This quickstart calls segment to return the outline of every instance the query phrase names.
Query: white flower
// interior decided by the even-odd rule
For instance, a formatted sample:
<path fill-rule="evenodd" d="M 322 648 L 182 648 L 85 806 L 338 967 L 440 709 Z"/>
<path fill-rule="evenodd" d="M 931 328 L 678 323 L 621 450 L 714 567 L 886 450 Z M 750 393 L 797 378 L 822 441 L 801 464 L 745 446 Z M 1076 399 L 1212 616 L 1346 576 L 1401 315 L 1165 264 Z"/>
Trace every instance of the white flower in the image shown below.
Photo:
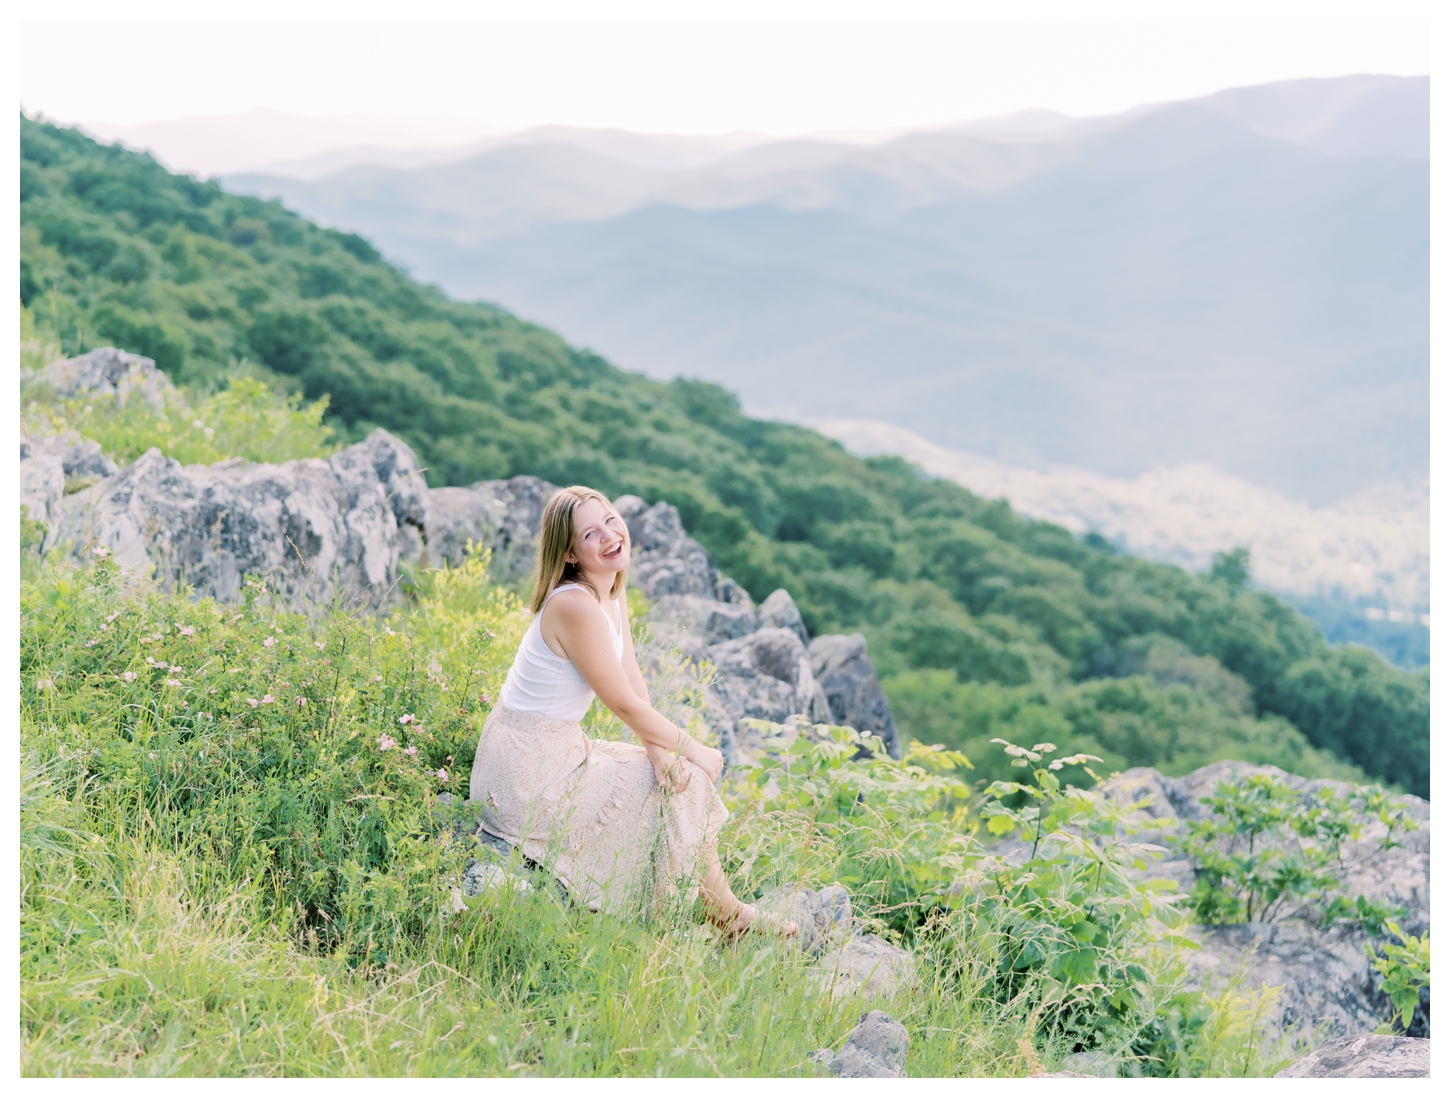
<path fill-rule="evenodd" d="M 263 643 L 264 647 L 270 648 L 275 646 L 275 638 L 270 635 L 264 639 Z"/>
<path fill-rule="evenodd" d="M 316 641 L 314 646 L 320 650 L 325 649 L 325 642 L 321 641 Z"/>
<path fill-rule="evenodd" d="M 123 677 L 126 682 L 130 682 L 134 681 L 136 677 L 136 673 L 131 671 L 127 671 L 123 673 Z"/>

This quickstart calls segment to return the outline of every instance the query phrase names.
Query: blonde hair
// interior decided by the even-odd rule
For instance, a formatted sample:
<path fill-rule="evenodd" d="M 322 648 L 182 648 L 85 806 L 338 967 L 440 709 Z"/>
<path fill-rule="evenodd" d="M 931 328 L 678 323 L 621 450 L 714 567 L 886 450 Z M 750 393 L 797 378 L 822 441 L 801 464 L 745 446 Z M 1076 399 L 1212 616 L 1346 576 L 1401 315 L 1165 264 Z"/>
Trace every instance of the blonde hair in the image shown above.
<path fill-rule="evenodd" d="M 538 573 L 530 605 L 531 612 L 538 614 L 551 592 L 562 583 L 578 583 L 590 589 L 598 599 L 601 595 L 583 576 L 576 565 L 568 561 L 577 534 L 575 516 L 579 507 L 589 500 L 599 500 L 616 519 L 620 517 L 610 500 L 600 492 L 584 486 L 569 486 L 558 490 L 544 507 L 540 531 Z M 610 598 L 616 598 L 625 587 L 628 568 L 617 574 L 609 594 Z M 627 543 L 629 539 L 627 526 L 621 518 L 622 531 Z"/>

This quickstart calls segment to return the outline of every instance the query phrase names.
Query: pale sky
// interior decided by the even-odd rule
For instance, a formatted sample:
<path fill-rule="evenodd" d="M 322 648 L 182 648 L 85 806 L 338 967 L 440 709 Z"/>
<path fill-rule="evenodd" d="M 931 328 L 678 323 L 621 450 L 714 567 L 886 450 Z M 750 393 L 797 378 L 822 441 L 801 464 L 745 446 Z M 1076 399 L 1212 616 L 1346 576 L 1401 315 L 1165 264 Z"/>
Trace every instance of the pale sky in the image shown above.
<path fill-rule="evenodd" d="M 1303 77 L 1368 73 L 1418 76 L 1431 72 L 1431 36 L 1425 23 L 1336 21 L 1124 22 L 620 21 L 105 22 L 22 22 L 18 55 L 20 105 L 64 122 L 132 124 L 271 108 L 307 115 L 456 116 L 495 130 L 554 123 L 676 133 L 716 133 L 744 129 L 776 134 L 935 125 L 1042 107 L 1074 115 L 1108 114 L 1143 103 L 1189 98 L 1229 87 Z"/>

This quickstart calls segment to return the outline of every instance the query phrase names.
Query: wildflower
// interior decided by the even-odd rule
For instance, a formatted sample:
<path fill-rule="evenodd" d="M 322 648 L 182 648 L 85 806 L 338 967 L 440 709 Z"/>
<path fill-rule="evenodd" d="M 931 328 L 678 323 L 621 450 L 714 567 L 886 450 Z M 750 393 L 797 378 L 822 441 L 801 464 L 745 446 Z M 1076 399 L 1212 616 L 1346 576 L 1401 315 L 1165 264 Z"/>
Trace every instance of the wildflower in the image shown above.
<path fill-rule="evenodd" d="M 104 623 L 99 626 L 100 631 L 106 631 L 110 629 L 110 624 Z"/>
<path fill-rule="evenodd" d="M 204 429 L 205 425 L 200 419 L 192 421 L 192 426 L 199 429 Z"/>
<path fill-rule="evenodd" d="M 384 732 L 379 739 L 379 750 L 384 751 L 389 750 L 397 745 L 397 741 Z"/>
<path fill-rule="evenodd" d="M 268 693 L 263 696 L 261 700 L 261 704 L 270 704 L 274 703 L 276 699 Z"/>
<path fill-rule="evenodd" d="M 214 695 L 218 693 L 218 688 L 214 686 L 209 689 L 209 694 Z"/>
<path fill-rule="evenodd" d="M 189 703 L 185 701 L 182 701 L 180 706 L 184 709 L 189 709 Z"/>
<path fill-rule="evenodd" d="M 258 700 L 254 698 L 248 697 L 247 700 L 249 704 L 252 708 L 256 708 L 259 704 Z"/>
<path fill-rule="evenodd" d="M 182 684 L 181 680 L 172 678 L 166 680 L 166 685 L 173 687 L 180 687 Z"/>
<path fill-rule="evenodd" d="M 86 647 L 92 647 L 97 645 L 100 643 L 99 639 L 94 638 L 86 642 Z"/>
<path fill-rule="evenodd" d="M 380 675 L 375 675 L 373 681 L 379 683 L 383 681 L 383 677 L 379 674 Z"/>
<path fill-rule="evenodd" d="M 105 546 L 95 546 L 92 551 L 97 558 L 103 560 L 110 554 L 109 548 Z"/>
<path fill-rule="evenodd" d="M 480 702 L 484 705 L 491 705 L 492 701 L 491 696 L 486 692 L 480 693 Z"/>
<path fill-rule="evenodd" d="M 123 673 L 123 677 L 126 682 L 130 682 L 134 681 L 136 677 L 136 673 L 131 671 L 127 671 Z"/>
<path fill-rule="evenodd" d="M 195 634 L 195 627 L 183 626 L 178 623 L 178 630 L 180 634 L 185 637 L 193 637 Z"/>
<path fill-rule="evenodd" d="M 36 682 L 36 688 L 42 691 L 54 688 L 53 679 L 47 678 L 39 678 Z"/>
<path fill-rule="evenodd" d="M 416 757 L 418 753 L 417 745 L 411 745 L 405 749 L 405 753 L 410 756 Z"/>
<path fill-rule="evenodd" d="M 410 713 L 404 713 L 398 720 L 398 724 L 405 726 L 414 723 L 415 719 L 414 715 Z"/>
<path fill-rule="evenodd" d="M 446 768 L 440 768 L 437 772 L 437 776 L 442 783 L 446 784 L 449 780 L 449 776 Z"/>
<path fill-rule="evenodd" d="M 299 708 L 305 707 L 306 702 L 306 698 L 302 696 L 297 696 L 295 699 L 296 703 Z"/>
<path fill-rule="evenodd" d="M 316 641 L 314 646 L 321 650 L 325 648 L 325 642 L 321 641 Z"/>
<path fill-rule="evenodd" d="M 114 622 L 116 618 L 120 616 L 121 611 L 116 611 L 109 615 L 105 619 L 108 624 Z"/>
<path fill-rule="evenodd" d="M 268 635 L 263 642 L 264 647 L 270 648 L 275 646 L 275 637 Z"/>

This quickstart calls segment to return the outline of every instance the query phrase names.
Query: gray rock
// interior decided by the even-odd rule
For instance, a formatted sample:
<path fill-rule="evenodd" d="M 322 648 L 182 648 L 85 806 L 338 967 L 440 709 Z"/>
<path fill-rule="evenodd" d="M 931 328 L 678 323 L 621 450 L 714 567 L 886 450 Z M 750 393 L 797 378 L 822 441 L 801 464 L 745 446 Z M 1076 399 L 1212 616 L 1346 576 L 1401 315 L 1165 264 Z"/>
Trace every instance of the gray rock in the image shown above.
<path fill-rule="evenodd" d="M 1430 1041 L 1426 1038 L 1377 1034 L 1360 1034 L 1331 1040 L 1277 1073 L 1276 1078 L 1428 1078 L 1430 1074 Z"/>
<path fill-rule="evenodd" d="M 457 565 L 463 560 L 469 540 L 492 549 L 490 576 L 502 583 L 517 583 L 529 579 L 537 565 L 538 541 L 543 509 L 557 487 L 536 477 L 520 476 L 504 480 L 482 481 L 465 488 L 450 487 L 431 490 L 430 522 L 427 533 L 427 553 L 430 563 Z"/>
<path fill-rule="evenodd" d="M 829 705 L 812 672 L 807 649 L 795 634 L 784 629 L 766 628 L 746 636 L 709 647 L 708 654 L 717 669 L 707 696 L 707 716 L 733 760 L 741 746 L 758 737 L 742 722 L 746 717 L 781 722 L 798 713 L 814 723 L 830 721 Z"/>
<path fill-rule="evenodd" d="M 104 346 L 74 358 L 56 361 L 34 373 L 33 379 L 48 385 L 58 397 L 68 398 L 96 395 L 114 397 L 123 405 L 135 395 L 158 411 L 164 410 L 167 400 L 176 391 L 169 379 L 156 366 L 153 359 Z"/>
<path fill-rule="evenodd" d="M 56 507 L 66 493 L 81 490 L 93 483 L 117 472 L 117 465 L 103 454 L 98 444 L 91 440 L 52 437 L 21 440 L 19 477 L 20 501 L 30 519 L 49 525 Z"/>
<path fill-rule="evenodd" d="M 77 552 L 104 545 L 124 570 L 154 570 L 163 585 L 192 584 L 199 592 L 230 601 L 241 596 L 245 574 L 261 575 L 282 599 L 293 606 L 316 605 L 340 594 L 372 605 L 388 598 L 398 580 L 400 563 L 417 555 L 427 523 L 428 495 L 412 451 L 399 440 L 380 430 L 328 460 L 307 459 L 270 466 L 233 460 L 210 466 L 183 466 L 153 448 L 125 470 L 60 501 L 45 547 L 69 541 Z"/>
<path fill-rule="evenodd" d="M 873 934 L 863 934 L 847 940 L 841 947 L 825 953 L 812 969 L 815 979 L 830 988 L 833 999 L 858 993 L 868 998 L 893 996 L 916 985 L 917 977 L 914 959 L 910 953 Z"/>
<path fill-rule="evenodd" d="M 1283 989 L 1263 1020 L 1263 1029 L 1273 1040 L 1281 1036 L 1307 1037 L 1317 1029 L 1337 1036 L 1373 1030 L 1383 1019 L 1376 998 L 1370 963 L 1364 951 L 1366 936 L 1358 925 L 1344 924 L 1321 928 L 1297 921 L 1190 928 L 1186 933 L 1202 948 L 1184 954 L 1192 984 L 1214 992 L 1241 972 L 1244 990 L 1256 990 L 1264 985 Z"/>
<path fill-rule="evenodd" d="M 661 636 L 679 636 L 689 640 L 681 646 L 693 654 L 694 648 L 733 640 L 755 632 L 759 627 L 754 610 L 746 606 L 706 598 L 696 595 L 666 595 L 653 604 L 649 619 Z"/>
<path fill-rule="evenodd" d="M 720 576 L 704 546 L 686 535 L 677 509 L 662 501 L 647 507 L 639 496 L 624 496 L 615 501 L 615 506 L 628 525 L 632 544 L 630 580 L 652 601 L 671 595 L 692 595 L 716 600 Z"/>
<path fill-rule="evenodd" d="M 786 629 L 796 634 L 804 645 L 809 645 L 810 639 L 799 611 L 789 593 L 783 589 L 778 589 L 769 595 L 759 607 L 759 619 L 763 628 L 777 628 Z"/>
<path fill-rule="evenodd" d="M 857 933 L 849 893 L 843 886 L 835 884 L 817 891 L 800 885 L 779 887 L 754 902 L 760 912 L 778 915 L 796 922 L 800 929 L 795 941 L 799 948 L 811 956 L 818 956 L 828 948 L 842 945 Z"/>
<path fill-rule="evenodd" d="M 874 1010 L 863 1015 L 857 1025 L 848 1036 L 841 1050 L 828 1060 L 821 1058 L 830 1074 L 843 1078 L 898 1078 L 903 1076 L 909 1045 L 909 1035 L 904 1026 L 882 1011 Z"/>
<path fill-rule="evenodd" d="M 742 586 L 732 579 L 722 576 L 717 585 L 716 596 L 719 601 L 755 611 L 755 603 L 749 594 Z"/>
<path fill-rule="evenodd" d="M 508 890 L 527 895 L 534 888 L 529 880 L 519 875 L 510 873 L 494 863 L 471 860 L 466 865 L 462 880 L 462 895 L 472 898 L 494 890 Z"/>
<path fill-rule="evenodd" d="M 829 635 L 818 637 L 810 643 L 809 652 L 815 677 L 826 695 L 834 723 L 844 725 L 862 732 L 872 732 L 881 738 L 893 758 L 901 758 L 902 748 L 898 730 L 867 650 L 866 639 L 860 632 L 848 635 Z"/>

